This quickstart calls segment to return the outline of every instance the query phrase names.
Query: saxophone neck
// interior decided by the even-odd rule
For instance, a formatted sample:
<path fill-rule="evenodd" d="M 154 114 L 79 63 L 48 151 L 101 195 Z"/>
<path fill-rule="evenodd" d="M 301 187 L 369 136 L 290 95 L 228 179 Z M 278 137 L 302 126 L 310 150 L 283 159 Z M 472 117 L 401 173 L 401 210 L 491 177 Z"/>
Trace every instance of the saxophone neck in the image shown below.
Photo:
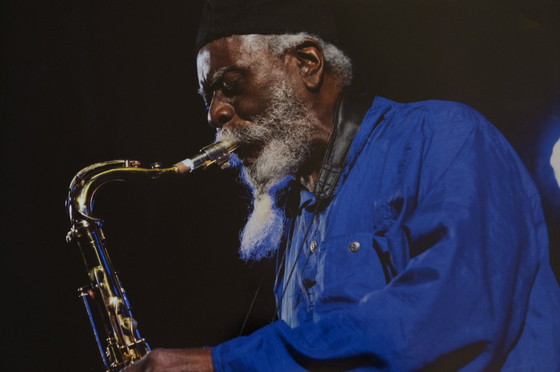
<path fill-rule="evenodd" d="M 143 168 L 138 160 L 115 160 L 96 163 L 85 168 L 76 174 L 70 185 L 66 206 L 72 224 L 85 219 L 90 222 L 94 222 L 100 225 L 103 221 L 93 216 L 94 197 L 97 190 L 105 184 L 115 181 L 125 181 L 133 178 L 144 177 L 155 179 L 165 176 L 184 174 L 199 168 L 205 168 L 211 165 L 216 164 L 224 168 L 229 165 L 229 156 L 238 147 L 238 143 L 227 140 L 223 140 L 202 148 L 199 153 L 168 168 L 163 168 L 156 162 L 149 168 Z"/>
<path fill-rule="evenodd" d="M 147 177 L 152 179 L 156 179 L 163 176 L 179 174 L 179 169 L 175 166 L 167 168 L 160 168 L 158 163 L 153 164 L 151 168 L 143 168 L 139 161 L 131 160 L 112 160 L 93 164 L 83 169 L 75 175 L 70 185 L 66 205 L 71 223 L 75 223 L 84 219 L 100 224 L 101 220 L 93 216 L 93 208 L 95 193 L 99 188 L 108 183 L 118 181 L 124 181 L 135 178 Z"/>

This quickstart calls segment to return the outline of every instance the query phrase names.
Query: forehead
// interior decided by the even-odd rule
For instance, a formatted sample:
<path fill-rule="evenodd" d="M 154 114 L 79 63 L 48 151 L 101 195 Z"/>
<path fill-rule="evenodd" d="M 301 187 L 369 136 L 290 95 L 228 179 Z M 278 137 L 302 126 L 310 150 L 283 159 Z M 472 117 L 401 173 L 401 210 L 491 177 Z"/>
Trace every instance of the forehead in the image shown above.
<path fill-rule="evenodd" d="M 199 80 L 208 77 L 212 73 L 221 68 L 232 66 L 243 65 L 243 55 L 241 52 L 242 42 L 240 38 L 235 36 L 226 38 L 218 39 L 211 42 L 199 50 L 197 57 L 197 67 Z"/>
<path fill-rule="evenodd" d="M 219 70 L 224 68 L 241 69 L 254 69 L 261 65 L 265 57 L 263 52 L 257 52 L 246 47 L 244 40 L 238 35 L 234 35 L 229 37 L 218 39 L 211 42 L 201 48 L 197 55 L 197 67 L 198 77 L 200 82 L 209 78 Z"/>

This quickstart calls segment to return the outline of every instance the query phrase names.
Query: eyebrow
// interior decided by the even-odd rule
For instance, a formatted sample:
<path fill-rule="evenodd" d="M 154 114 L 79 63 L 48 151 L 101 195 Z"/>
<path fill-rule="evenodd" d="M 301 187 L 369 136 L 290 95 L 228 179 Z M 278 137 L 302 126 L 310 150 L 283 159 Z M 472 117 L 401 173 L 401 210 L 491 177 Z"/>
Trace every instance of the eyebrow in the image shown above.
<path fill-rule="evenodd" d="M 198 94 L 204 97 L 206 96 L 207 92 L 211 90 L 217 83 L 219 81 L 222 79 L 225 73 L 234 69 L 230 67 L 222 67 L 214 72 L 210 78 L 201 82 L 201 86 L 198 90 Z"/>

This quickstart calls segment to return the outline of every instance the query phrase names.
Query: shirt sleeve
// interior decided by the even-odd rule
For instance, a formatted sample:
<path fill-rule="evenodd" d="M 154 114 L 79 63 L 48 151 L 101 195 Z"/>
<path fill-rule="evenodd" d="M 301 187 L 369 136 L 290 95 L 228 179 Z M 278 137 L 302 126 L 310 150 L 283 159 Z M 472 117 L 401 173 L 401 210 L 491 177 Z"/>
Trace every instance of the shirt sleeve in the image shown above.
<path fill-rule="evenodd" d="M 216 371 L 378 370 L 383 371 L 439 370 L 474 370 L 499 369 L 521 333 L 527 311 L 531 289 L 540 265 L 548 263 L 546 228 L 540 208 L 540 200 L 531 181 L 516 155 L 500 134 L 476 113 L 464 107 L 461 118 L 452 123 L 444 123 L 444 119 L 428 121 L 421 153 L 422 168 L 415 185 L 407 184 L 416 191 L 407 195 L 401 214 L 389 230 L 375 237 L 374 243 L 390 255 L 397 273 L 385 288 L 369 292 L 359 303 L 351 303 L 295 328 L 291 328 L 281 321 L 277 321 L 248 336 L 233 339 L 212 349 Z"/>

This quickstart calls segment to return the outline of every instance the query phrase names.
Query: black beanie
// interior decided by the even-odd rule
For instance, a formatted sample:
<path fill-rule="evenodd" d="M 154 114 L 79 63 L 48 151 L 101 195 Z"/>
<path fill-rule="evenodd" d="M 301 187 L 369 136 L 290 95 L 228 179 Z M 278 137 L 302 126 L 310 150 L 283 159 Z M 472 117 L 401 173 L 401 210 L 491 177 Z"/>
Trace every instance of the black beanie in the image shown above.
<path fill-rule="evenodd" d="M 304 32 L 318 36 L 325 41 L 335 44 L 339 41 L 335 23 L 327 0 L 205 0 L 199 29 L 196 40 L 196 51 L 211 41 L 233 35 L 258 34 L 280 34 Z"/>

